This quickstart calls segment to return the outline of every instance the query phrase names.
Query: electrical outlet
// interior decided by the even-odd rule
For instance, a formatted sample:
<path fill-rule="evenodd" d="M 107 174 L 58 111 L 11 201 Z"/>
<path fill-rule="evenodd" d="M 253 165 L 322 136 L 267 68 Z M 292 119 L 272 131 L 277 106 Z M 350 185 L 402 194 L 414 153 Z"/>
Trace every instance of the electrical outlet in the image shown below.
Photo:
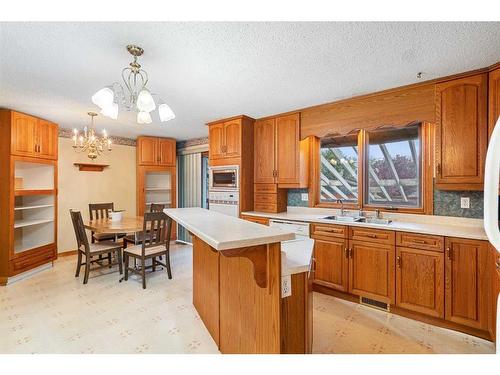
<path fill-rule="evenodd" d="M 291 275 L 286 275 L 288 276 L 282 276 L 281 281 L 281 297 L 284 298 L 292 295 L 291 286 Z"/>
<path fill-rule="evenodd" d="M 461 197 L 461 208 L 465 208 L 466 209 L 470 208 L 470 198 L 468 197 Z"/>
<path fill-rule="evenodd" d="M 304 201 L 308 201 L 308 193 L 301 193 L 301 200 Z"/>

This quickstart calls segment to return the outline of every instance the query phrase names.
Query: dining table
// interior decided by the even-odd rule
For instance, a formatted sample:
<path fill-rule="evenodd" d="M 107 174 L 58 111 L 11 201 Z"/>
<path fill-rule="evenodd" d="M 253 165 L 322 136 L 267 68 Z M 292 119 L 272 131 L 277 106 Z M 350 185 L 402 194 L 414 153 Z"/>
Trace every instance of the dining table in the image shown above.
<path fill-rule="evenodd" d="M 128 216 L 126 217 L 122 217 L 121 220 L 112 220 L 108 218 L 104 218 L 84 221 L 85 228 L 95 233 L 106 234 L 112 234 L 116 235 L 125 233 L 126 234 L 130 234 L 143 231 L 143 224 L 144 220 L 143 216 Z"/>

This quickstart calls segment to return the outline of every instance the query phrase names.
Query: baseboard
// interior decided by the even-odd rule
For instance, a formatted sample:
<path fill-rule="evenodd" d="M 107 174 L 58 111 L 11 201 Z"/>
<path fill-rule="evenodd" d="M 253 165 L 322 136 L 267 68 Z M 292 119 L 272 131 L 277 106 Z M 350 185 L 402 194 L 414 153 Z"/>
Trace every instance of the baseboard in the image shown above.
<path fill-rule="evenodd" d="M 8 279 L 8 277 L 0 277 L 0 286 L 4 286 L 7 285 Z"/>
<path fill-rule="evenodd" d="M 478 329 L 465 326 L 439 318 L 433 317 L 423 314 L 411 311 L 392 305 L 390 307 L 390 313 L 426 323 L 432 325 L 464 333 L 490 341 L 494 341 L 488 331 L 483 331 Z M 313 291 L 320 293 L 325 294 L 359 304 L 359 296 L 353 295 L 348 293 L 337 291 L 319 284 L 313 283 Z"/>
<path fill-rule="evenodd" d="M 58 257 L 65 257 L 70 256 L 77 255 L 78 251 L 79 250 L 69 250 L 71 251 L 67 251 L 59 253 L 58 252 Z"/>

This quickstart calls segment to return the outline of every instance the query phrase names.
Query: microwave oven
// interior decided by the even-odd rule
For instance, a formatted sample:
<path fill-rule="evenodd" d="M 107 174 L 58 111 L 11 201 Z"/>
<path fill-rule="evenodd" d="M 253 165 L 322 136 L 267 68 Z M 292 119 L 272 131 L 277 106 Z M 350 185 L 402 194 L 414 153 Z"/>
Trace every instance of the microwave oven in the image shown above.
<path fill-rule="evenodd" d="M 214 191 L 235 190 L 239 190 L 239 166 L 235 165 L 231 166 L 225 166 L 209 167 L 209 190 Z"/>

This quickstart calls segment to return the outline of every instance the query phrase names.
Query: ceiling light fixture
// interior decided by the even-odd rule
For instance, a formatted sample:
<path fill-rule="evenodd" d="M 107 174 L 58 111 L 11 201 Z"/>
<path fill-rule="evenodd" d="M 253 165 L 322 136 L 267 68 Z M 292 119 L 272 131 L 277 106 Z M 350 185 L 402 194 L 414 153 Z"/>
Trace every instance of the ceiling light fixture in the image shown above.
<path fill-rule="evenodd" d="M 94 112 L 89 112 L 87 113 L 91 118 L 91 124 L 89 129 L 87 126 L 85 126 L 81 135 L 76 128 L 73 131 L 73 138 L 72 136 L 73 144 L 73 149 L 77 152 L 88 152 L 87 156 L 92 160 L 96 159 L 100 155 L 108 151 L 111 151 L 111 146 L 112 142 L 108 137 L 106 130 L 103 130 L 102 137 L 97 136 L 94 125 L 94 118 L 98 114 Z"/>
<path fill-rule="evenodd" d="M 143 49 L 136 45 L 127 45 L 127 50 L 135 58 L 128 66 L 122 70 L 122 75 L 123 85 L 117 82 L 103 88 L 96 92 L 92 97 L 92 102 L 100 108 L 103 115 L 117 120 L 119 109 L 119 104 L 124 110 L 137 112 L 137 122 L 140 124 L 148 124 L 152 122 L 150 113 L 156 109 L 156 104 L 153 96 L 158 96 L 151 93 L 146 86 L 148 82 L 148 74 L 137 61 L 138 57 L 144 53 Z M 170 107 L 158 98 L 159 103 L 158 110 L 159 116 L 161 123 L 175 118 L 175 114 Z"/>

